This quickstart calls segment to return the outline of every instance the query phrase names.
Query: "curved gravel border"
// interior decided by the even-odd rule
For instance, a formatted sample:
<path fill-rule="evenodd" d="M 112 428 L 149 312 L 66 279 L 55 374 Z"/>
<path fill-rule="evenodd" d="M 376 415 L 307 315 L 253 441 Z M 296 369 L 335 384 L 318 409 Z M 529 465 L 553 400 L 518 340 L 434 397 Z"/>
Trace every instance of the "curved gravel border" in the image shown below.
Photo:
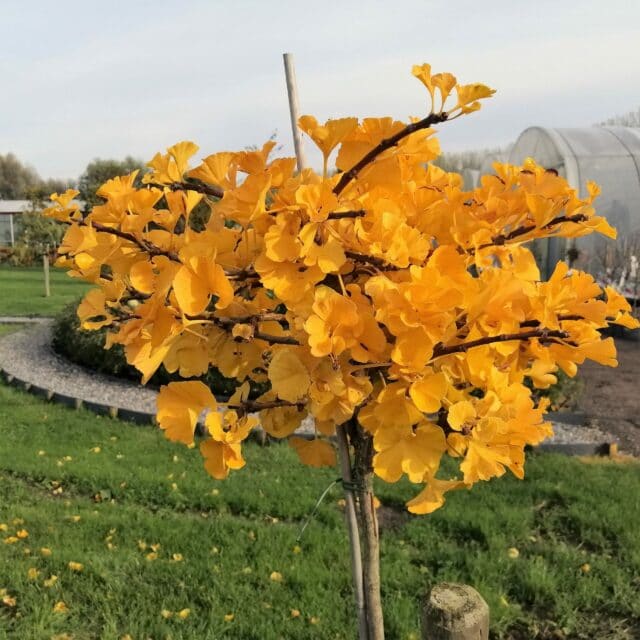
<path fill-rule="evenodd" d="M 157 390 L 88 370 L 65 359 L 54 352 L 51 346 L 52 321 L 48 319 L 28 329 L 8 334 L 0 340 L 0 367 L 8 381 L 18 384 L 39 395 L 75 407 L 83 406 L 94 411 L 136 421 L 151 422 L 155 414 Z"/>
<path fill-rule="evenodd" d="M 0 318 L 0 323 L 6 320 L 16 324 L 31 323 L 29 328 L 11 333 L 0 339 L 0 370 L 7 381 L 44 398 L 76 408 L 84 407 L 96 413 L 144 424 L 155 423 L 157 390 L 86 369 L 69 361 L 55 353 L 51 346 L 51 333 L 53 321 L 49 319 Z M 548 415 L 553 425 L 554 435 L 539 446 L 538 450 L 576 455 L 608 454 L 610 444 L 619 442 L 616 437 L 597 428 L 584 426 L 584 416 L 580 414 L 568 414 L 564 423 L 562 414 Z M 306 418 L 296 433 L 300 435 L 310 435 L 314 433 L 313 418 Z"/>

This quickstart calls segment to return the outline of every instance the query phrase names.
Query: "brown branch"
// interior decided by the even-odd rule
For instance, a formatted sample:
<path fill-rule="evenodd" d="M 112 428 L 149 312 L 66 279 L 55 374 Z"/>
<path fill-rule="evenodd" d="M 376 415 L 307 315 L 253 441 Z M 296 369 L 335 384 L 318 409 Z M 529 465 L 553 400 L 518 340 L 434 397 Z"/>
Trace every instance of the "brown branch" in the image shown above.
<path fill-rule="evenodd" d="M 327 218 L 328 220 L 332 220 L 353 218 L 357 218 L 362 217 L 366 215 L 366 211 L 362 210 L 349 210 L 351 211 L 334 212 L 329 214 Z"/>
<path fill-rule="evenodd" d="M 400 267 L 388 263 L 383 259 L 351 251 L 345 251 L 346 257 L 356 262 L 372 265 L 373 266 L 380 270 L 389 271 L 396 271 L 401 269 Z"/>
<path fill-rule="evenodd" d="M 128 241 L 136 245 L 144 252 L 152 256 L 161 255 L 165 256 L 175 262 L 181 262 L 177 253 L 163 249 L 143 238 L 138 238 L 134 233 L 126 232 L 114 227 L 110 227 L 89 219 L 76 223 L 80 226 L 90 226 L 100 232 L 107 233 Z"/>
<path fill-rule="evenodd" d="M 250 324 L 257 328 L 258 322 L 275 321 L 280 322 L 287 319 L 283 314 L 271 313 L 258 314 L 228 318 L 222 318 L 207 314 L 203 314 L 186 316 L 189 320 L 202 320 L 210 322 L 226 330 L 231 328 L 238 324 Z M 297 339 L 290 336 L 278 336 L 265 333 L 256 329 L 253 334 L 252 338 L 246 340 L 257 339 L 265 341 L 271 344 L 280 344 L 297 346 L 301 344 Z M 241 342 L 245 339 L 240 338 Z"/>
<path fill-rule="evenodd" d="M 536 225 L 528 225 L 516 229 L 507 234 L 501 234 L 493 238 L 491 242 L 479 246 L 476 250 L 487 248 L 493 246 L 500 246 L 510 241 L 528 233 L 538 228 Z M 583 214 L 576 214 L 572 216 L 558 216 L 540 228 L 542 229 L 549 229 L 557 225 L 567 222 L 573 222 L 575 223 L 584 221 L 588 218 Z M 474 251 L 472 248 L 470 252 Z"/>
<path fill-rule="evenodd" d="M 218 318 L 222 323 L 227 323 L 231 326 L 235 324 L 240 324 L 264 322 L 273 321 L 278 322 L 287 321 L 286 314 L 268 312 L 257 314 L 242 316 Z"/>
<path fill-rule="evenodd" d="M 301 344 L 298 340 L 292 337 L 288 336 L 276 336 L 268 334 L 259 331 L 255 331 L 253 338 L 263 340 L 272 344 L 277 344 L 292 345 L 297 346 Z"/>
<path fill-rule="evenodd" d="M 399 141 L 417 131 L 428 128 L 434 124 L 446 121 L 448 117 L 447 113 L 443 112 L 438 114 L 432 113 L 418 122 L 411 123 L 392 136 L 383 140 L 352 167 L 341 175 L 340 179 L 332 191 L 338 196 L 354 178 L 355 179 L 358 175 L 366 166 L 374 161 L 376 157 L 388 149 L 398 144 Z"/>
<path fill-rule="evenodd" d="M 475 340 L 450 346 L 438 345 L 434 348 L 432 359 L 465 351 L 478 346 L 483 346 L 496 343 L 519 340 L 526 340 L 538 338 L 544 341 L 555 339 L 565 339 L 569 336 L 568 332 L 561 330 L 551 330 L 542 328 L 524 332 L 518 332 L 510 334 L 503 334 L 495 336 L 489 336 Z"/>
<path fill-rule="evenodd" d="M 154 187 L 162 189 L 167 188 L 173 191 L 192 191 L 218 198 L 222 198 L 224 194 L 223 189 L 217 186 L 208 184 L 201 182 L 196 182 L 186 181 L 184 182 L 175 182 L 166 184 L 154 183 L 148 183 L 148 186 Z"/>
<path fill-rule="evenodd" d="M 259 402 L 247 400 L 239 404 L 227 404 L 226 406 L 231 409 L 237 409 L 241 411 L 254 412 L 262 410 L 284 407 L 295 407 L 299 410 L 304 409 L 306 402 L 292 402 L 281 400 L 277 400 L 265 402 Z"/>
<path fill-rule="evenodd" d="M 566 314 L 564 315 L 560 315 L 556 318 L 559 322 L 566 321 L 577 321 L 584 320 L 584 317 L 576 314 Z M 537 327 L 542 323 L 538 320 L 529 320 L 524 322 L 520 323 L 520 328 L 531 327 Z"/>

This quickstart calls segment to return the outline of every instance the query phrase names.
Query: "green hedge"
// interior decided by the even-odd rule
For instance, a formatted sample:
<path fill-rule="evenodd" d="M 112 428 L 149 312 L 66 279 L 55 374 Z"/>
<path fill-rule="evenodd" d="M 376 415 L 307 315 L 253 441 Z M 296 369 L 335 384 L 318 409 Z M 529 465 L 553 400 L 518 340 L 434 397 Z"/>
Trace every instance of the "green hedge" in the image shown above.
<path fill-rule="evenodd" d="M 140 382 L 141 375 L 139 371 L 127 363 L 123 347 L 118 344 L 108 349 L 104 348 L 107 330 L 106 328 L 94 331 L 82 330 L 76 313 L 78 301 L 64 308 L 55 319 L 52 337 L 52 346 L 57 353 L 75 363 L 98 372 Z M 226 378 L 216 369 L 212 368 L 201 380 L 210 387 L 216 396 L 225 398 L 232 394 L 237 385 L 237 380 Z M 161 366 L 147 384 L 156 387 L 171 381 L 183 379 L 176 373 L 170 374 Z M 264 389 L 255 389 L 255 394 L 264 391 Z"/>

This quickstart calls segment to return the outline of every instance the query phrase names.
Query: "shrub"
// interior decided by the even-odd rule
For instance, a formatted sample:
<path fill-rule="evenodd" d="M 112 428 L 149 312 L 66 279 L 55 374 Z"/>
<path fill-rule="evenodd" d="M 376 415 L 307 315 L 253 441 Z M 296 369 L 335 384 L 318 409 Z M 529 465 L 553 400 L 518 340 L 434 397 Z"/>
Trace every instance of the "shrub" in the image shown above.
<path fill-rule="evenodd" d="M 77 313 L 78 301 L 63 309 L 55 319 L 52 336 L 52 345 L 55 352 L 71 361 L 94 371 L 138 382 L 140 378 L 139 372 L 132 366 L 127 363 L 122 345 L 116 344 L 109 349 L 104 348 L 107 332 L 106 328 L 95 331 L 88 331 L 81 328 Z M 202 379 L 217 397 L 227 397 L 232 394 L 237 385 L 236 381 L 223 376 L 215 369 L 210 369 Z M 148 382 L 150 386 L 156 387 L 181 378 L 177 374 L 171 374 L 161 367 Z"/>

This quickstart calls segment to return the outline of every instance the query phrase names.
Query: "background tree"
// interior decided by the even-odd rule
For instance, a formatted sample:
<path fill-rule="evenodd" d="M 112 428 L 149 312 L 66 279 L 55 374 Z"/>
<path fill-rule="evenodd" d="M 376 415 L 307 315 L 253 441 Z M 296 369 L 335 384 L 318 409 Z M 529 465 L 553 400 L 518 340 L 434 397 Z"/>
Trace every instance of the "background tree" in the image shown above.
<path fill-rule="evenodd" d="M 621 115 L 616 115 L 598 124 L 601 126 L 618 126 L 633 127 L 637 128 L 640 127 L 640 106 L 636 109 Z"/>
<path fill-rule="evenodd" d="M 490 155 L 496 155 L 502 153 L 502 149 L 498 147 L 475 150 L 470 150 L 458 152 L 444 152 L 434 159 L 432 163 L 446 171 L 460 173 L 465 169 L 469 169 L 480 170 L 480 169 L 485 158 Z"/>

